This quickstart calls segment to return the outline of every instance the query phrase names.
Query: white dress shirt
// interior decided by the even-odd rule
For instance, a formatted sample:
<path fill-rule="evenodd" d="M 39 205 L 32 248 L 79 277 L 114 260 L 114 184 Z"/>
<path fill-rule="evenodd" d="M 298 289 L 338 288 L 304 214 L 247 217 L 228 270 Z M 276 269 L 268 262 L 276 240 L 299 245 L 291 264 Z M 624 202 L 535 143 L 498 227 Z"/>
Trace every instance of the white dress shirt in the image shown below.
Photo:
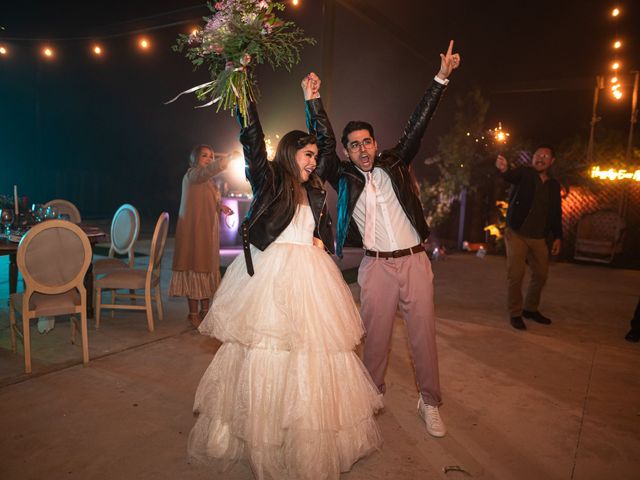
<path fill-rule="evenodd" d="M 376 167 L 372 171 L 373 181 L 376 186 L 376 213 L 375 242 L 373 250 L 385 252 L 409 248 L 420 244 L 421 240 L 417 232 L 409 220 L 398 200 L 392 185 L 390 178 L 386 172 L 380 168 Z M 353 217 L 363 238 L 364 238 L 366 216 L 365 213 L 366 191 L 362 192 L 354 208 Z M 365 173 L 361 171 L 366 178 Z"/>

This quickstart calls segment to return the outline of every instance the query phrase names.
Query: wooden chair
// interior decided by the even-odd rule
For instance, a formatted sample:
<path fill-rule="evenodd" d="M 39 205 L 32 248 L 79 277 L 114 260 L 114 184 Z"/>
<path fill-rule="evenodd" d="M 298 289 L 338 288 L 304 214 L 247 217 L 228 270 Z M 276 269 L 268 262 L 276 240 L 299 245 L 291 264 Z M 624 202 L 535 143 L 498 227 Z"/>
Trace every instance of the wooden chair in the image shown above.
<path fill-rule="evenodd" d="M 574 259 L 602 263 L 612 263 L 616 253 L 622 252 L 625 226 L 624 220 L 619 216 L 617 212 L 609 210 L 601 210 L 583 216 L 578 222 L 577 229 L 575 246 Z"/>
<path fill-rule="evenodd" d="M 71 314 L 71 342 L 75 344 L 75 336 L 77 327 L 75 315 L 79 314 L 82 340 L 82 357 L 85 364 L 89 362 L 86 308 L 86 291 L 83 281 L 92 259 L 92 250 L 88 237 L 77 225 L 65 220 L 48 220 L 30 229 L 20 242 L 17 252 L 17 264 L 25 283 L 25 292 L 10 295 L 9 313 L 12 349 L 16 353 L 16 335 L 22 336 L 24 350 L 25 372 L 31 374 L 30 320 L 43 316 L 51 316 Z M 16 312 L 20 312 L 22 317 L 22 332 L 16 324 Z"/>
<path fill-rule="evenodd" d="M 147 319 L 148 328 L 150 332 L 154 332 L 153 305 L 153 299 L 155 299 L 159 319 L 163 320 L 163 315 L 161 295 L 161 265 L 169 224 L 169 213 L 163 212 L 156 223 L 150 249 L 149 263 L 147 269 L 128 268 L 113 270 L 96 280 L 96 328 L 100 327 L 101 310 L 106 308 L 110 309 L 145 310 Z M 118 294 L 117 297 L 112 297 L 111 303 L 102 303 L 102 290 L 109 290 L 114 291 L 119 289 L 144 290 L 144 294 Z M 117 298 L 125 298 L 144 299 L 144 305 L 135 304 L 117 304 Z"/>
<path fill-rule="evenodd" d="M 44 207 L 54 207 L 58 210 L 59 214 L 65 214 L 69 216 L 69 220 L 73 223 L 78 224 L 82 222 L 81 214 L 79 210 L 72 202 L 62 199 L 54 199 L 44 204 Z"/>
<path fill-rule="evenodd" d="M 134 264 L 134 247 L 139 235 L 140 227 L 140 217 L 136 208 L 129 204 L 123 204 L 116 212 L 112 220 L 110 233 L 111 241 L 109 253 L 109 258 L 100 259 L 94 262 L 93 272 L 95 276 L 104 274 L 115 269 L 129 268 L 133 268 Z M 126 262 L 115 257 L 115 253 L 128 256 L 128 261 Z"/>

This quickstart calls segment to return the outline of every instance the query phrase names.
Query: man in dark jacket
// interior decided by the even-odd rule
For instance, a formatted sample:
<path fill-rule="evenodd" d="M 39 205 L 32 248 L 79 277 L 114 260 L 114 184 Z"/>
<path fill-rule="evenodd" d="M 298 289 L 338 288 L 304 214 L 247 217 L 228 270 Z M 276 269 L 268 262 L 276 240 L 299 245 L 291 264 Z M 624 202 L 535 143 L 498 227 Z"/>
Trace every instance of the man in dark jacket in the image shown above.
<path fill-rule="evenodd" d="M 548 277 L 549 254 L 545 238 L 551 233 L 553 239 L 551 254 L 556 255 L 560 252 L 562 233 L 560 183 L 549 175 L 549 169 L 555 160 L 553 148 L 543 145 L 536 149 L 532 159 L 532 166 L 510 169 L 506 159 L 500 154 L 496 161 L 496 166 L 505 180 L 513 185 L 510 196 L 506 222 L 505 239 L 507 254 L 508 303 L 511 325 L 518 330 L 527 330 L 522 317 L 547 325 L 551 323 L 550 319 L 541 314 L 538 309 L 543 288 Z M 531 270 L 531 279 L 523 305 L 522 287 L 526 262 Z"/>
<path fill-rule="evenodd" d="M 336 254 L 341 256 L 343 246 L 364 246 L 365 256 L 360 266 L 358 279 L 361 289 L 361 313 L 366 332 L 364 351 L 364 362 L 380 391 L 385 392 L 384 376 L 389 356 L 389 350 L 395 313 L 399 305 L 406 322 L 420 395 L 418 409 L 431 436 L 441 437 L 446 434 L 446 429 L 440 417 L 438 408 L 441 402 L 435 334 L 435 324 L 431 265 L 422 244 L 427 239 L 429 232 L 420 201 L 414 190 L 408 167 L 418 151 L 427 125 L 448 82 L 448 77 L 461 61 L 459 55 L 452 53 L 453 41 L 446 54 L 441 54 L 441 67 L 411 117 L 397 145 L 379 154 L 372 126 L 366 122 L 356 121 L 349 122 L 343 131 L 342 142 L 349 161 L 341 162 L 336 155 L 332 171 L 328 172 L 327 177 L 338 193 L 338 208 Z"/>

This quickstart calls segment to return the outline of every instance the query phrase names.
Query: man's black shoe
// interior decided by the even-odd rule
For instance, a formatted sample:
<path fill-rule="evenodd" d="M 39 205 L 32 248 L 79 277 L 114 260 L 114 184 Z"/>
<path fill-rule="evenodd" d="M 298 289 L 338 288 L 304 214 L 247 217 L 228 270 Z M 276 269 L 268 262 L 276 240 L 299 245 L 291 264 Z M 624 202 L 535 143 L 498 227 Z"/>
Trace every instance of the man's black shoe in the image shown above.
<path fill-rule="evenodd" d="M 522 314 L 524 318 L 526 318 L 534 321 L 538 323 L 548 325 L 552 323 L 551 320 L 543 315 L 538 311 L 533 311 L 523 310 Z"/>
<path fill-rule="evenodd" d="M 521 316 L 510 317 L 510 322 L 512 327 L 519 330 L 526 330 L 526 326 Z"/>
<path fill-rule="evenodd" d="M 640 340 L 640 330 L 631 329 L 626 335 L 624 339 L 630 342 L 639 342 Z"/>

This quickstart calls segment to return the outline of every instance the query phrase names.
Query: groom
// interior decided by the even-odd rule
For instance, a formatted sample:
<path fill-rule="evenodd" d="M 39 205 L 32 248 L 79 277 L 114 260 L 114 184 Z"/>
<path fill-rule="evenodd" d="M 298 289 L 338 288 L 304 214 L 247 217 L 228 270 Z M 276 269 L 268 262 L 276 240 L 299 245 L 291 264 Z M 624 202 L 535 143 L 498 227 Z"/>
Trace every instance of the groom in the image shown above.
<path fill-rule="evenodd" d="M 446 53 L 441 55 L 440 70 L 426 91 L 409 120 L 398 143 L 392 149 L 379 152 L 372 125 L 362 121 L 351 121 L 344 127 L 341 141 L 349 161 L 341 162 L 336 155 L 332 166 L 327 165 L 329 181 L 338 193 L 338 209 L 336 254 L 341 257 L 343 246 L 364 246 L 365 254 L 359 269 L 358 282 L 361 288 L 361 313 L 365 328 L 364 362 L 380 392 L 385 393 L 384 379 L 396 310 L 399 306 L 406 323 L 419 391 L 418 413 L 424 420 L 428 432 L 435 437 L 443 437 L 447 432 L 438 410 L 441 401 L 437 354 L 431 266 L 423 245 L 429 235 L 429 230 L 420 201 L 412 185 L 412 178 L 408 168 L 418 151 L 427 125 L 434 112 L 451 74 L 460 64 L 460 55 L 452 53 L 453 45 L 452 40 Z M 307 112 L 310 128 L 328 123 L 325 112 L 311 109 Z"/>

